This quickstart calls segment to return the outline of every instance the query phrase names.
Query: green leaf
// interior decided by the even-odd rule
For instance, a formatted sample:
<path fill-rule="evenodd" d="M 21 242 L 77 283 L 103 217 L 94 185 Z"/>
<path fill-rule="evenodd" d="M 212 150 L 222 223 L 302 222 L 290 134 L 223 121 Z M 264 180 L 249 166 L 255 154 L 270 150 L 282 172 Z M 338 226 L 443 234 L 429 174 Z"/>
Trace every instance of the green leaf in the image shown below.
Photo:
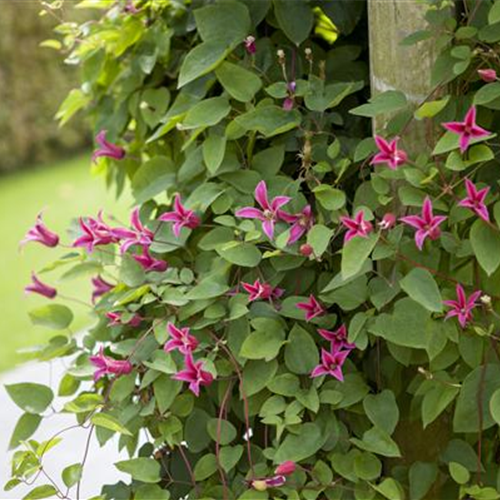
<path fill-rule="evenodd" d="M 224 41 L 218 40 L 204 42 L 194 47 L 186 56 L 181 66 L 178 81 L 178 88 L 182 87 L 194 80 L 214 70 L 225 58 L 229 54 L 231 50 Z"/>
<path fill-rule="evenodd" d="M 400 282 L 401 288 L 415 301 L 422 305 L 428 310 L 432 312 L 442 312 L 443 308 L 443 300 L 437 284 L 430 272 L 424 269 L 418 268 L 413 268 Z"/>
<path fill-rule="evenodd" d="M 310 374 L 313 369 L 319 362 L 319 356 L 317 347 L 315 342 L 309 333 L 297 324 L 295 324 L 290 332 L 285 350 L 285 363 L 288 369 L 292 372 L 301 375 Z"/>
<path fill-rule="evenodd" d="M 269 178 L 277 174 L 280 170 L 283 164 L 285 151 L 283 145 L 279 145 L 268 148 L 258 152 L 252 159 L 252 168 L 261 174 L 262 177 Z"/>
<path fill-rule="evenodd" d="M 290 397 L 296 396 L 296 395 L 300 389 L 300 382 L 297 376 L 290 373 L 283 373 L 276 376 L 267 384 L 267 388 L 272 392 L 279 395 Z"/>
<path fill-rule="evenodd" d="M 120 471 L 129 474 L 135 480 L 147 483 L 158 483 L 161 479 L 160 474 L 161 468 L 159 462 L 153 459 L 147 458 L 133 458 L 135 459 L 126 460 L 115 463 L 116 468 Z"/>
<path fill-rule="evenodd" d="M 207 429 L 208 433 L 213 440 L 217 442 L 218 441 L 220 445 L 227 445 L 231 443 L 236 437 L 237 433 L 236 429 L 232 423 L 223 419 L 213 418 L 208 421 L 207 425 Z M 220 431 L 218 430 L 220 425 Z"/>
<path fill-rule="evenodd" d="M 155 380 L 153 385 L 154 393 L 156 399 L 156 403 L 161 414 L 164 414 L 169 409 L 178 393 L 179 393 L 182 387 L 182 383 L 173 379 L 167 375 L 163 374 Z"/>
<path fill-rule="evenodd" d="M 255 73 L 235 64 L 227 62 L 223 62 L 216 70 L 215 73 L 220 83 L 229 94 L 230 96 L 239 101 L 243 102 L 247 102 L 251 101 L 262 86 L 262 81 Z"/>
<path fill-rule="evenodd" d="M 279 447 L 274 456 L 274 462 L 278 464 L 288 460 L 299 462 L 314 455 L 319 450 L 323 444 L 323 440 L 320 429 L 317 424 L 309 422 L 301 425 L 298 430 L 298 434 L 288 434 Z"/>
<path fill-rule="evenodd" d="M 342 278 L 345 280 L 357 274 L 362 268 L 378 241 L 378 234 L 372 234 L 367 237 L 356 237 L 352 239 L 346 244 L 344 246 L 342 250 L 342 255 L 341 268 Z"/>
<path fill-rule="evenodd" d="M 405 496 L 404 491 L 400 484 L 396 480 L 392 478 L 386 478 L 378 485 L 372 485 L 373 488 L 382 495 L 389 500 L 404 500 Z"/>
<path fill-rule="evenodd" d="M 266 137 L 271 137 L 275 135 L 282 134 L 299 126 L 301 121 L 301 114 L 296 110 L 290 111 L 286 111 L 277 106 L 271 105 L 265 105 L 257 108 L 237 117 L 235 120 L 243 129 L 256 131 L 261 133 Z"/>
<path fill-rule="evenodd" d="M 137 489 L 134 496 L 134 500 L 169 500 L 171 497 L 170 492 L 157 485 L 153 484 L 144 484 Z"/>
<path fill-rule="evenodd" d="M 275 359 L 270 362 L 268 362 L 261 360 L 246 362 L 243 372 L 243 391 L 247 397 L 249 397 L 259 392 L 266 387 L 270 380 L 272 380 L 275 375 L 278 368 L 278 364 Z"/>
<path fill-rule="evenodd" d="M 312 246 L 314 251 L 314 255 L 319 257 L 325 252 L 331 239 L 333 235 L 334 231 L 321 224 L 316 224 L 308 231 L 307 236 L 307 243 Z"/>
<path fill-rule="evenodd" d="M 372 118 L 382 114 L 391 113 L 407 106 L 407 101 L 406 96 L 401 91 L 389 90 L 369 99 L 369 104 L 365 104 L 350 110 L 349 113 L 359 116 L 362 116 Z"/>
<path fill-rule="evenodd" d="M 311 6 L 304 0 L 273 0 L 274 8 L 274 12 L 279 25 L 288 38 L 298 46 L 307 39 L 313 26 L 314 18 Z"/>
<path fill-rule="evenodd" d="M 239 266 L 246 267 L 256 267 L 260 262 L 262 257 L 258 248 L 254 244 L 236 241 L 232 241 L 221 246 L 216 247 L 216 252 L 227 261 Z"/>
<path fill-rule="evenodd" d="M 244 449 L 242 445 L 238 445 L 231 447 L 221 447 L 219 454 L 219 458 L 222 469 L 227 473 L 234 468 L 239 461 L 243 453 Z"/>
<path fill-rule="evenodd" d="M 484 85 L 475 93 L 474 98 L 474 105 L 485 105 L 496 99 L 500 97 L 500 83 L 495 82 Z"/>
<path fill-rule="evenodd" d="M 442 383 L 436 383 L 430 390 L 425 393 L 422 403 L 422 420 L 424 428 L 425 428 L 437 418 L 449 405 L 455 398 L 460 391 L 460 387 L 455 387 Z"/>
<path fill-rule="evenodd" d="M 204 42 L 208 42 L 216 40 L 221 41 L 228 45 L 234 46 L 240 43 L 249 33 L 251 21 L 247 7 L 241 2 L 232 1 L 226 0 L 226 1 L 207 5 L 194 11 L 194 15 L 198 32 Z"/>
<path fill-rule="evenodd" d="M 364 87 L 364 82 L 343 82 L 325 85 L 324 80 L 310 75 L 309 80 L 308 92 L 305 96 L 304 101 L 308 109 L 314 111 L 323 112 L 328 109 L 338 106 L 347 96 L 360 90 Z"/>
<path fill-rule="evenodd" d="M 69 402 L 64 405 L 64 411 L 72 413 L 86 413 L 94 410 L 100 406 L 104 404 L 104 398 L 98 394 L 86 393 L 80 395 L 72 401 Z"/>
<path fill-rule="evenodd" d="M 364 450 L 380 455 L 388 457 L 400 457 L 401 455 L 398 445 L 391 438 L 382 428 L 374 427 L 363 433 L 363 439 L 351 438 L 350 441 L 358 447 Z"/>
<path fill-rule="evenodd" d="M 170 187 L 175 185 L 177 169 L 171 158 L 162 155 L 158 155 L 144 163 L 136 172 L 132 180 L 131 186 L 133 191 L 134 197 L 138 203 L 143 203 L 151 199 L 157 195 L 165 191 Z"/>
<path fill-rule="evenodd" d="M 409 471 L 410 491 L 410 498 L 413 500 L 420 500 L 425 497 L 425 496 L 436 480 L 438 475 L 438 466 L 434 463 L 414 462 L 411 466 Z"/>
<path fill-rule="evenodd" d="M 466 484 L 470 479 L 470 474 L 466 467 L 456 462 L 451 462 L 448 464 L 450 475 L 454 481 L 458 484 Z"/>
<path fill-rule="evenodd" d="M 204 300 L 217 297 L 223 295 L 229 290 L 229 286 L 220 283 L 211 279 L 207 278 L 194 287 L 187 293 L 185 297 L 189 300 Z"/>
<path fill-rule="evenodd" d="M 67 329 L 73 320 L 73 314 L 70 308 L 63 305 L 55 304 L 49 304 L 30 311 L 29 312 L 30 319 L 34 325 L 38 325 L 57 330 Z"/>
<path fill-rule="evenodd" d="M 91 423 L 96 426 L 100 427 L 129 436 L 132 436 L 132 433 L 124 426 L 121 423 L 117 418 L 109 414 L 101 413 L 97 413 L 91 417 Z"/>
<path fill-rule="evenodd" d="M 480 265 L 490 277 L 496 270 L 500 264 L 500 253 L 498 250 L 500 247 L 500 232 L 494 229 L 480 219 L 477 219 L 472 226 L 470 233 L 470 239 L 473 251 Z"/>
<path fill-rule="evenodd" d="M 279 323 L 277 328 L 271 326 L 267 329 L 259 329 L 251 333 L 244 341 L 241 347 L 239 355 L 244 358 L 251 359 L 264 359 L 268 361 L 276 358 L 281 348 L 284 343 L 285 337 L 284 333 Z"/>
<path fill-rule="evenodd" d="M 356 456 L 354 460 L 354 471 L 357 476 L 361 479 L 366 480 L 373 480 L 379 477 L 381 473 L 382 469 L 382 465 L 380 461 L 376 456 L 368 452 L 364 452 Z"/>
<path fill-rule="evenodd" d="M 490 10 L 488 16 L 488 23 L 491 25 L 495 24 L 499 22 L 500 22 L 500 0 L 495 0 L 495 1 Z"/>
<path fill-rule="evenodd" d="M 231 109 L 230 105 L 226 97 L 213 97 L 202 101 L 191 107 L 182 123 L 182 127 L 185 129 L 189 129 L 213 126 L 220 122 L 230 111 Z"/>
<path fill-rule="evenodd" d="M 69 466 L 64 469 L 62 473 L 62 477 L 63 481 L 67 488 L 70 488 L 79 482 L 82 476 L 83 468 L 81 464 L 77 463 Z"/>
<path fill-rule="evenodd" d="M 314 192 L 316 198 L 323 207 L 328 210 L 339 210 L 345 205 L 346 199 L 345 193 L 341 190 L 337 189 L 325 184 L 322 184 L 313 189 L 313 194 Z"/>
<path fill-rule="evenodd" d="M 500 425 L 500 389 L 497 389 L 493 394 L 489 403 L 489 406 L 492 417 L 497 424 Z"/>
<path fill-rule="evenodd" d="M 54 397 L 52 390 L 47 386 L 34 383 L 18 383 L 20 384 L 4 385 L 10 397 L 16 405 L 28 413 L 35 414 L 41 414 L 47 409 L 52 402 Z"/>
<path fill-rule="evenodd" d="M 399 420 L 399 409 L 394 394 L 391 390 L 385 389 L 381 393 L 374 395 L 367 395 L 364 399 L 363 406 L 367 416 L 375 426 L 383 430 L 390 435 L 393 433 Z"/>
<path fill-rule="evenodd" d="M 25 495 L 22 500 L 37 500 L 52 497 L 56 498 L 58 493 L 56 489 L 51 485 L 42 485 L 35 488 Z"/>
<path fill-rule="evenodd" d="M 479 387 L 482 386 L 482 430 L 488 429 L 494 425 L 495 421 L 490 411 L 490 407 L 489 403 L 495 391 L 500 388 L 500 366 L 495 364 L 488 364 L 478 367 L 468 374 L 463 383 L 457 400 L 453 422 L 453 428 L 454 432 L 478 433 L 480 425 L 477 392 Z"/>
<path fill-rule="evenodd" d="M 221 135 L 212 134 L 207 137 L 203 143 L 202 149 L 203 153 L 203 158 L 208 171 L 213 175 L 217 170 L 221 164 L 226 150 L 226 140 L 225 136 Z"/>
<path fill-rule="evenodd" d="M 80 89 L 72 89 L 66 98 L 60 106 L 55 116 L 56 120 L 59 120 L 61 126 L 65 125 L 71 118 L 77 112 L 85 107 L 91 102 L 92 98 L 91 94 L 86 94 Z"/>
<path fill-rule="evenodd" d="M 9 445 L 9 450 L 16 448 L 20 445 L 21 441 L 25 441 L 29 439 L 37 430 L 42 419 L 42 417 L 36 414 L 26 413 L 20 417 L 12 434 L 11 439 Z"/>
<path fill-rule="evenodd" d="M 419 120 L 426 118 L 432 118 L 442 111 L 446 106 L 450 100 L 450 96 L 446 96 L 445 98 L 438 100 L 426 102 L 419 107 L 415 112 L 415 117 Z"/>
<path fill-rule="evenodd" d="M 213 475 L 217 470 L 217 460 L 214 454 L 210 453 L 203 456 L 199 459 L 195 466 L 194 471 L 194 478 L 198 481 L 203 481 Z"/>

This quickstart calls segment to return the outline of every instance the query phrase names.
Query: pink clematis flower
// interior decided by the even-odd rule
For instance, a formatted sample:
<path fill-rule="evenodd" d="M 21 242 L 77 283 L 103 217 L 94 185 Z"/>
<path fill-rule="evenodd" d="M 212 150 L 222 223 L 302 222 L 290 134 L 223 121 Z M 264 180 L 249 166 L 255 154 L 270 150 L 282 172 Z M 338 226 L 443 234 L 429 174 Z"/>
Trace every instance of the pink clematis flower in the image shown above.
<path fill-rule="evenodd" d="M 120 160 L 124 158 L 125 154 L 125 150 L 121 147 L 114 144 L 106 140 L 106 130 L 102 130 L 96 135 L 95 140 L 99 147 L 95 150 L 92 156 L 92 161 L 94 162 L 100 157 L 108 157 L 116 160 Z"/>
<path fill-rule="evenodd" d="M 314 219 L 311 206 L 307 205 L 299 214 L 289 214 L 283 211 L 279 211 L 279 217 L 286 222 L 292 224 L 290 230 L 290 235 L 286 245 L 290 245 L 296 242 L 314 226 Z"/>
<path fill-rule="evenodd" d="M 113 312 L 106 313 L 106 317 L 111 320 L 108 324 L 108 326 L 120 326 L 124 325 L 132 327 L 138 327 L 142 323 L 143 319 L 140 315 L 136 313 L 127 323 L 123 323 L 121 318 L 123 313 Z"/>
<path fill-rule="evenodd" d="M 283 295 L 284 291 L 283 289 L 273 286 L 267 283 L 261 283 L 258 278 L 253 284 L 241 282 L 242 286 L 249 294 L 249 302 L 252 302 L 256 300 L 267 300 L 272 301 L 278 299 Z"/>
<path fill-rule="evenodd" d="M 448 122 L 442 124 L 445 129 L 460 136 L 459 144 L 461 153 L 465 153 L 472 139 L 487 137 L 492 133 L 480 127 L 476 123 L 476 107 L 472 106 L 466 114 L 463 122 Z"/>
<path fill-rule="evenodd" d="M 331 352 L 321 348 L 321 363 L 312 370 L 311 377 L 313 378 L 325 375 L 330 375 L 342 382 L 344 379 L 342 371 L 342 367 L 346 359 L 350 352 L 350 350 L 344 350 L 346 351 L 332 349 Z"/>
<path fill-rule="evenodd" d="M 473 319 L 472 310 L 477 306 L 476 301 L 481 295 L 482 291 L 477 291 L 471 294 L 470 298 L 467 298 L 463 288 L 460 284 L 456 284 L 456 290 L 457 300 L 446 300 L 442 303 L 452 309 L 446 314 L 445 319 L 456 316 L 462 328 L 466 327 L 467 323 Z"/>
<path fill-rule="evenodd" d="M 179 350 L 182 354 L 186 355 L 194 351 L 197 347 L 199 343 L 197 338 L 190 334 L 190 329 L 186 327 L 184 328 L 177 328 L 173 323 L 169 322 L 167 325 L 167 330 L 171 338 L 165 343 L 164 348 L 165 352 L 170 352 L 174 350 Z"/>
<path fill-rule="evenodd" d="M 200 391 L 200 386 L 209 386 L 213 381 L 213 375 L 207 371 L 203 370 L 203 362 L 199 361 L 195 362 L 191 352 L 188 352 L 185 356 L 185 369 L 180 371 L 172 377 L 175 380 L 181 381 L 189 383 L 189 388 L 198 398 Z"/>
<path fill-rule="evenodd" d="M 484 188 L 478 191 L 476 187 L 469 179 L 465 179 L 465 184 L 467 193 L 467 197 L 460 201 L 458 205 L 462 207 L 468 208 L 475 212 L 479 217 L 488 222 L 490 221 L 488 209 L 484 202 L 487 195 L 490 189 L 489 187 Z"/>
<path fill-rule="evenodd" d="M 112 229 L 113 236 L 122 242 L 120 248 L 121 253 L 126 252 L 131 247 L 135 245 L 143 246 L 143 248 L 148 247 L 152 244 L 154 236 L 153 232 L 142 224 L 139 215 L 139 207 L 137 207 L 132 211 L 131 218 L 131 223 L 132 229 L 124 228 L 116 228 Z"/>
<path fill-rule="evenodd" d="M 251 207 L 247 207 L 237 210 L 235 214 L 237 217 L 255 219 L 262 221 L 262 228 L 265 234 L 271 239 L 274 237 L 274 227 L 276 222 L 280 219 L 282 214 L 280 208 L 291 200 L 291 197 L 282 196 L 278 196 L 269 202 L 266 181 L 260 181 L 255 190 L 255 198 L 261 209 Z"/>
<path fill-rule="evenodd" d="M 107 245 L 111 243 L 115 243 L 119 241 L 117 237 L 113 234 L 114 230 L 103 221 L 101 210 L 98 215 L 97 219 L 89 217 L 86 220 L 81 217 L 79 222 L 82 233 L 73 243 L 72 247 L 84 247 L 90 254 L 96 246 L 103 245 Z"/>
<path fill-rule="evenodd" d="M 478 74 L 484 82 L 490 83 L 495 81 L 498 79 L 496 71 L 493 69 L 479 69 L 477 72 Z"/>
<path fill-rule="evenodd" d="M 37 217 L 35 224 L 26 234 L 24 238 L 20 243 L 21 246 L 23 246 L 29 242 L 36 242 L 40 243 L 45 246 L 52 248 L 57 246 L 59 242 L 59 236 L 48 229 L 45 225 L 42 220 L 42 212 Z"/>
<path fill-rule="evenodd" d="M 294 473 L 296 469 L 296 463 L 292 461 L 288 460 L 278 465 L 276 469 L 275 470 L 275 474 L 278 475 L 283 475 L 285 476 L 290 475 Z"/>
<path fill-rule="evenodd" d="M 397 145 L 399 138 L 397 137 L 388 142 L 380 136 L 376 135 L 374 139 L 379 150 L 379 151 L 372 159 L 370 163 L 373 165 L 380 164 L 386 164 L 391 170 L 395 170 L 402 164 L 406 163 L 408 157 L 405 151 L 398 149 Z"/>
<path fill-rule="evenodd" d="M 97 368 L 94 374 L 94 380 L 97 381 L 105 375 L 115 375 L 117 376 L 126 375 L 132 372 L 133 366 L 128 360 L 116 360 L 103 354 L 105 349 L 101 346 L 98 355 L 92 356 L 89 359 L 92 364 Z"/>
<path fill-rule="evenodd" d="M 271 477 L 265 478 L 260 478 L 251 480 L 247 483 L 249 487 L 257 491 L 265 491 L 269 488 L 278 488 L 286 484 L 286 477 L 283 475 L 276 475 Z"/>
<path fill-rule="evenodd" d="M 316 298 L 311 294 L 307 302 L 300 302 L 296 304 L 297 308 L 305 311 L 305 320 L 308 322 L 313 319 L 324 314 L 326 311 Z"/>
<path fill-rule="evenodd" d="M 330 342 L 332 350 L 338 350 L 342 348 L 349 349 L 353 349 L 356 347 L 355 344 L 347 342 L 347 330 L 345 325 L 341 325 L 337 330 L 333 331 L 322 329 L 318 329 L 318 333 L 324 338 Z"/>
<path fill-rule="evenodd" d="M 344 226 L 348 229 L 344 237 L 344 243 L 348 242 L 355 237 L 359 236 L 362 237 L 366 237 L 373 231 L 373 227 L 371 222 L 364 220 L 364 211 L 360 210 L 353 219 L 345 216 L 340 217 L 340 220 Z"/>
<path fill-rule="evenodd" d="M 250 35 L 248 35 L 244 40 L 244 45 L 245 49 L 248 54 L 252 55 L 256 53 L 256 40 L 254 36 Z"/>
<path fill-rule="evenodd" d="M 174 201 L 174 210 L 163 214 L 159 218 L 160 221 L 169 222 L 173 222 L 172 230 L 175 236 L 179 238 L 182 227 L 193 229 L 200 225 L 201 221 L 199 217 L 191 210 L 186 209 L 182 204 L 180 195 L 176 194 Z"/>
<path fill-rule="evenodd" d="M 25 292 L 28 293 L 35 293 L 43 296 L 47 298 L 52 299 L 56 297 L 57 293 L 56 289 L 40 281 L 33 271 L 31 275 L 32 283 L 24 288 Z"/>
<path fill-rule="evenodd" d="M 157 259 L 152 256 L 149 251 L 148 247 L 143 247 L 142 254 L 138 255 L 133 255 L 133 258 L 143 267 L 146 272 L 154 271 L 155 272 L 161 272 L 165 271 L 168 267 L 168 263 L 161 259 Z"/>
<path fill-rule="evenodd" d="M 441 233 L 439 225 L 448 218 L 445 216 L 434 216 L 432 204 L 430 197 L 426 197 L 424 201 L 421 216 L 408 216 L 400 218 L 400 221 L 418 230 L 415 233 L 415 239 L 416 245 L 419 250 L 422 250 L 425 239 L 428 237 L 432 240 L 438 239 Z"/>
<path fill-rule="evenodd" d="M 93 286 L 92 297 L 92 302 L 95 303 L 98 298 L 112 290 L 115 286 L 107 282 L 100 276 L 95 276 L 91 280 Z"/>

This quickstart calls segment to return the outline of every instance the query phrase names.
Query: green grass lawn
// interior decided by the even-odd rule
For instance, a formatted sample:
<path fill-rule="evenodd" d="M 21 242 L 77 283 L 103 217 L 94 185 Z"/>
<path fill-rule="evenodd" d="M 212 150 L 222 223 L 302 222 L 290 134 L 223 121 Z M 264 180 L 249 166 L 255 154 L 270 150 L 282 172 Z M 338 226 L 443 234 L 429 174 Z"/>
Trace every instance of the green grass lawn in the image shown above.
<path fill-rule="evenodd" d="M 113 193 L 106 191 L 103 178 L 93 178 L 90 173 L 90 155 L 33 169 L 20 173 L 0 178 L 0 229 L 1 233 L 0 260 L 0 371 L 12 367 L 21 359 L 16 351 L 42 342 L 54 334 L 41 327 L 32 326 L 27 313 L 30 309 L 48 303 L 43 297 L 24 294 L 23 288 L 30 280 L 30 270 L 38 270 L 68 251 L 62 248 L 50 249 L 34 243 L 29 244 L 19 253 L 18 244 L 35 219 L 38 212 L 44 209 L 44 219 L 49 228 L 59 233 L 63 243 L 69 243 L 66 231 L 71 219 L 80 215 L 94 215 L 100 208 L 123 219 L 127 217 L 131 204 L 130 198 L 123 197 L 116 201 Z M 61 287 L 66 295 L 76 297 L 88 301 L 91 294 L 87 277 L 77 281 L 66 282 Z M 73 331 L 83 328 L 90 319 L 84 306 L 76 307 L 68 302 L 77 316 L 72 326 Z M 58 286 L 57 274 L 50 273 L 42 277 L 50 284 Z M 55 298 L 60 304 L 65 301 Z"/>

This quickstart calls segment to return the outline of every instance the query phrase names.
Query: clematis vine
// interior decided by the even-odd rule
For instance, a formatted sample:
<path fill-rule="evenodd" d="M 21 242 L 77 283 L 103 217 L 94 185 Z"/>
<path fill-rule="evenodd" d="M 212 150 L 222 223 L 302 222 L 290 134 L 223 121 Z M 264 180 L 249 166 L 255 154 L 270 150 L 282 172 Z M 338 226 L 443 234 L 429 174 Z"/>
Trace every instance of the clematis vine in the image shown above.
<path fill-rule="evenodd" d="M 406 152 L 397 148 L 397 144 L 399 140 L 399 137 L 394 138 L 389 142 L 380 136 L 376 135 L 374 139 L 379 151 L 372 159 L 370 163 L 373 165 L 382 164 L 386 164 L 391 170 L 395 170 L 400 166 L 406 162 L 408 158 Z"/>
<path fill-rule="evenodd" d="M 96 276 L 91 279 L 93 287 L 92 296 L 92 302 L 95 303 L 97 299 L 107 293 L 115 287 L 106 281 L 100 276 Z"/>
<path fill-rule="evenodd" d="M 161 259 L 154 258 L 151 254 L 148 248 L 145 245 L 142 250 L 142 254 L 133 255 L 133 258 L 143 267 L 146 272 L 150 272 L 152 271 L 157 272 L 161 272 L 165 271 L 168 267 L 168 263 Z"/>
<path fill-rule="evenodd" d="M 466 327 L 469 321 L 473 319 L 472 310 L 479 305 L 476 302 L 483 292 L 479 291 L 473 292 L 468 299 L 461 284 L 456 284 L 456 290 L 457 300 L 446 300 L 442 303 L 451 308 L 446 315 L 445 319 L 448 319 L 452 317 L 457 317 L 458 321 L 462 328 Z"/>
<path fill-rule="evenodd" d="M 321 348 L 321 363 L 312 370 L 311 377 L 314 378 L 325 375 L 329 375 L 334 377 L 343 383 L 344 378 L 342 370 L 343 365 L 348 356 L 351 351 L 349 350 L 342 350 L 333 348 L 329 351 Z"/>
<path fill-rule="evenodd" d="M 308 322 L 313 319 L 324 314 L 326 311 L 317 299 L 311 294 L 307 302 L 300 302 L 296 304 L 297 308 L 305 311 L 305 320 Z"/>
<path fill-rule="evenodd" d="M 182 328 L 176 327 L 173 323 L 169 322 L 167 325 L 167 330 L 171 339 L 164 344 L 164 349 L 167 353 L 176 350 L 185 355 L 196 350 L 199 343 L 196 337 L 190 334 L 190 329 L 186 327 Z"/>
<path fill-rule="evenodd" d="M 37 217 L 36 221 L 33 227 L 29 229 L 22 241 L 20 243 L 21 247 L 30 242 L 37 242 L 43 245 L 51 248 L 56 247 L 59 243 L 59 236 L 53 232 L 48 229 L 43 222 L 42 217 L 42 213 L 39 213 Z"/>
<path fill-rule="evenodd" d="M 249 293 L 249 303 L 258 300 L 267 300 L 271 301 L 278 299 L 283 295 L 284 291 L 282 288 L 274 287 L 267 282 L 261 283 L 258 278 L 253 284 L 247 283 L 242 282 L 241 284 L 245 291 Z"/>
<path fill-rule="evenodd" d="M 432 203 L 430 198 L 426 197 L 424 201 L 421 216 L 413 215 L 415 216 L 407 216 L 400 218 L 401 221 L 410 226 L 416 229 L 415 236 L 415 242 L 418 249 L 422 250 L 425 239 L 428 237 L 432 240 L 439 238 L 441 231 L 439 227 L 441 223 L 445 221 L 448 217 L 444 216 L 434 216 Z"/>
<path fill-rule="evenodd" d="M 459 206 L 471 209 L 474 212 L 482 219 L 488 222 L 490 220 L 487 206 L 485 204 L 485 200 L 489 192 L 490 188 L 488 187 L 478 190 L 472 181 L 465 179 L 465 184 L 467 195 L 467 197 L 462 200 L 458 203 Z"/>
<path fill-rule="evenodd" d="M 198 398 L 200 391 L 200 386 L 207 386 L 211 384 L 214 379 L 212 374 L 203 369 L 203 362 L 199 361 L 195 362 L 192 353 L 188 352 L 185 356 L 184 362 L 186 367 L 171 377 L 175 380 L 186 382 L 189 384 L 189 388 Z"/>
<path fill-rule="evenodd" d="M 244 45 L 246 52 L 250 55 L 252 55 L 256 53 L 256 40 L 254 36 L 250 35 L 248 35 L 244 40 Z"/>
<path fill-rule="evenodd" d="M 340 219 L 341 223 L 348 229 L 344 237 L 344 243 L 348 242 L 352 239 L 358 236 L 363 237 L 367 237 L 373 230 L 373 225 L 368 221 L 364 220 L 364 211 L 360 210 L 353 219 L 346 216 L 341 216 Z"/>
<path fill-rule="evenodd" d="M 186 209 L 181 202 L 181 198 L 179 194 L 177 194 L 174 199 L 174 210 L 163 214 L 159 218 L 160 221 L 167 222 L 173 222 L 172 231 L 175 236 L 179 238 L 182 227 L 186 227 L 192 229 L 194 229 L 200 225 L 201 221 L 199 217 L 191 210 Z"/>
<path fill-rule="evenodd" d="M 106 316 L 110 321 L 107 326 L 122 326 L 124 325 L 132 327 L 138 327 L 142 323 L 143 319 L 138 313 L 134 314 L 131 319 L 127 322 L 123 324 L 122 317 L 122 313 L 114 312 L 106 312 Z"/>
<path fill-rule="evenodd" d="M 468 148 L 472 140 L 482 138 L 489 136 L 491 132 L 484 129 L 476 124 L 476 107 L 472 106 L 466 114 L 463 122 L 448 122 L 442 124 L 445 129 L 459 135 L 459 144 L 461 153 L 464 153 Z"/>
<path fill-rule="evenodd" d="M 265 491 L 269 488 L 275 488 L 283 486 L 286 482 L 287 479 L 286 476 L 291 475 L 296 470 L 296 466 L 295 462 L 291 461 L 286 461 L 276 467 L 273 476 L 255 479 L 248 481 L 248 486 L 257 491 Z"/>
<path fill-rule="evenodd" d="M 289 214 L 283 211 L 279 211 L 280 218 L 291 225 L 290 230 L 290 235 L 287 242 L 287 246 L 296 242 L 314 226 L 314 219 L 311 206 L 307 205 L 299 214 Z"/>
<path fill-rule="evenodd" d="M 348 349 L 355 349 L 356 345 L 347 341 L 347 330 L 345 325 L 341 325 L 338 329 L 334 331 L 330 331 L 325 329 L 318 329 L 318 333 L 325 339 L 331 343 L 331 350 L 338 350 L 343 348 Z"/>
<path fill-rule="evenodd" d="M 94 152 L 92 156 L 92 161 L 95 162 L 98 158 L 103 157 L 108 157 L 116 160 L 120 160 L 124 158 L 125 154 L 125 150 L 121 147 L 114 144 L 106 140 L 107 130 L 102 130 L 96 135 L 95 140 L 98 145 L 98 147 Z"/>
<path fill-rule="evenodd" d="M 24 288 L 26 293 L 35 293 L 43 296 L 47 298 L 52 299 L 56 297 L 57 293 L 56 289 L 40 281 L 34 272 L 32 272 L 31 277 L 32 283 Z"/>
<path fill-rule="evenodd" d="M 122 253 L 126 252 L 129 248 L 135 245 L 143 246 L 143 248 L 148 247 L 152 244 L 154 238 L 154 234 L 151 230 L 144 226 L 139 217 L 139 207 L 137 207 L 132 211 L 131 218 L 131 223 L 132 229 L 124 228 L 116 228 L 112 229 L 113 236 L 121 241 L 120 251 Z"/>
<path fill-rule="evenodd" d="M 267 186 L 265 181 L 260 181 L 257 186 L 254 193 L 256 201 L 260 205 L 261 209 L 251 207 L 247 207 L 237 210 L 235 214 L 236 217 L 254 219 L 259 219 L 262 223 L 262 228 L 265 234 L 272 240 L 274 236 L 275 223 L 279 221 L 282 217 L 282 213 L 279 209 L 291 200 L 291 198 L 286 196 L 278 196 L 269 202 Z"/>
<path fill-rule="evenodd" d="M 92 356 L 89 358 L 90 362 L 97 368 L 94 374 L 94 381 L 97 381 L 105 375 L 114 375 L 118 376 L 130 374 L 132 372 L 133 368 L 132 364 L 127 360 L 116 360 L 113 358 L 109 357 L 104 354 L 104 349 L 101 345 L 98 355 Z"/>
<path fill-rule="evenodd" d="M 97 219 L 89 217 L 86 219 L 80 218 L 79 222 L 82 234 L 72 244 L 73 247 L 84 247 L 90 254 L 96 246 L 105 245 L 112 243 L 116 243 L 120 240 L 113 233 L 113 229 L 103 221 L 101 210 L 98 215 Z"/>

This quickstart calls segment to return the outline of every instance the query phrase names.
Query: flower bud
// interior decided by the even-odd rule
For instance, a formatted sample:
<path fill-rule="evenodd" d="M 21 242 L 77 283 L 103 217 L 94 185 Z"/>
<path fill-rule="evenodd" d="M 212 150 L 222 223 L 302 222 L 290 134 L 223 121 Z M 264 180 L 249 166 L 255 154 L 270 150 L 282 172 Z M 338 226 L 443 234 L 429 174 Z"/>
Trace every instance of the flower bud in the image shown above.
<path fill-rule="evenodd" d="M 497 74 L 495 70 L 493 69 L 479 69 L 477 72 L 480 77 L 483 81 L 488 83 L 493 82 L 497 80 Z"/>
<path fill-rule="evenodd" d="M 255 37 L 251 35 L 250 35 L 245 38 L 244 42 L 245 50 L 246 50 L 248 54 L 252 55 L 256 53 L 256 50 Z"/>
<path fill-rule="evenodd" d="M 486 294 L 485 294 L 480 297 L 480 299 L 481 303 L 488 307 L 492 306 L 491 305 L 492 300 L 490 296 Z"/>
<path fill-rule="evenodd" d="M 301 255 L 308 257 L 312 255 L 313 253 L 313 249 L 311 245 L 307 244 L 302 244 L 299 250 Z"/>
<path fill-rule="evenodd" d="M 295 462 L 289 460 L 282 463 L 275 469 L 275 474 L 278 475 L 288 475 L 293 474 L 296 468 L 296 466 Z"/>
<path fill-rule="evenodd" d="M 396 222 L 396 218 L 395 215 L 391 213 L 387 213 L 379 223 L 379 227 L 383 230 L 387 230 L 393 228 Z"/>
<path fill-rule="evenodd" d="M 252 480 L 250 484 L 253 489 L 257 491 L 266 491 L 268 487 L 266 480 Z"/>

